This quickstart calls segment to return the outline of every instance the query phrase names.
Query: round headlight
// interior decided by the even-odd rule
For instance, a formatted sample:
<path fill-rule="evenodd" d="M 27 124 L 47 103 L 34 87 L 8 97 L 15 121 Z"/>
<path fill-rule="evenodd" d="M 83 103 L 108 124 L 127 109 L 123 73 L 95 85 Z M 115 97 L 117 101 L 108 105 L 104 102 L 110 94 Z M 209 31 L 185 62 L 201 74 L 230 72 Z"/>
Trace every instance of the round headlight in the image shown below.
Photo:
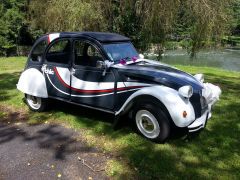
<path fill-rule="evenodd" d="M 180 95 L 184 97 L 185 98 L 190 98 L 193 94 L 193 90 L 192 86 L 188 85 L 187 85 L 185 86 L 184 86 L 180 88 L 179 89 L 178 91 Z"/>
<path fill-rule="evenodd" d="M 203 83 L 204 81 L 204 75 L 202 74 L 197 74 L 193 76 L 195 77 L 195 80 L 196 78 L 199 82 Z"/>

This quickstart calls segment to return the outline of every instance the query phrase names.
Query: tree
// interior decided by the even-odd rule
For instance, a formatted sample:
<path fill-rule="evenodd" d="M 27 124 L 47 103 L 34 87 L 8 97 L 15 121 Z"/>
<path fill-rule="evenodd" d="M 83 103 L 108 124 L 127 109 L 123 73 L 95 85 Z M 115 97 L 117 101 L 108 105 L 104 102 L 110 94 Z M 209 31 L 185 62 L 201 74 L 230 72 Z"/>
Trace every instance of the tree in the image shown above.
<path fill-rule="evenodd" d="M 151 0 L 100 0 L 96 1 L 90 0 L 32 0 L 29 5 L 29 9 L 27 19 L 30 23 L 30 28 L 35 37 L 42 33 L 57 31 L 107 31 L 120 33 L 130 37 L 138 48 L 143 51 L 153 44 L 157 45 L 160 53 L 169 34 L 189 36 L 191 47 L 191 57 L 194 57 L 198 50 L 208 45 L 208 42 L 218 42 L 224 34 L 228 32 L 229 22 L 231 18 L 231 8 L 237 7 L 232 5 L 232 1 L 239 2 L 239 0 Z M 6 31 L 3 27 L 2 31 Z"/>
<path fill-rule="evenodd" d="M 190 53 L 191 57 L 194 57 L 197 51 L 201 48 L 208 44 L 208 41 L 219 42 L 224 34 L 228 32 L 228 22 L 230 18 L 229 7 L 232 1 L 230 0 L 186 0 L 185 3 L 186 6 L 190 16 L 189 17 L 191 20 L 191 28 L 190 32 L 191 42 L 191 49 Z"/>
<path fill-rule="evenodd" d="M 43 29 L 44 32 L 65 31 L 102 31 L 106 30 L 106 24 L 103 20 L 102 12 L 98 2 L 78 0 L 40 0 L 34 0 L 30 2 L 30 11 L 32 15 L 30 18 L 31 20 L 32 27 L 36 29 Z M 47 6 L 49 8 L 43 8 Z"/>
<path fill-rule="evenodd" d="M 111 4 L 117 4 L 117 11 L 111 19 L 111 22 L 115 23 L 115 31 L 125 34 L 132 38 L 134 42 L 137 42 L 139 48 L 148 47 L 152 43 L 157 44 L 160 48 L 163 47 L 168 35 L 175 31 L 176 22 L 181 16 L 180 22 L 183 33 L 189 36 L 191 44 L 191 48 L 190 53 L 191 57 L 194 57 L 197 51 L 207 45 L 209 41 L 218 42 L 225 33 L 228 32 L 228 22 L 230 18 L 229 7 L 233 0 L 167 0 L 169 1 L 161 0 L 130 0 L 118 1 L 114 0 Z M 115 6 L 106 6 L 106 8 L 111 8 Z M 110 12 L 110 9 L 106 10 L 106 12 Z M 106 0 L 102 0 L 102 2 L 106 2 Z"/>
<path fill-rule="evenodd" d="M 233 3 L 232 2 L 230 9 L 233 11 L 231 11 L 233 19 L 232 17 L 232 19 L 230 27 L 232 32 L 232 35 L 240 35 L 240 0 L 234 0 Z"/>
<path fill-rule="evenodd" d="M 23 24 L 24 19 L 24 15 L 23 11 L 25 6 L 25 0 L 13 0 L 9 1 L 7 0 L 3 0 L 1 4 L 0 5 L 0 55 L 3 55 L 8 56 L 14 48 L 16 48 L 17 41 L 18 37 L 18 34 L 20 29 Z"/>

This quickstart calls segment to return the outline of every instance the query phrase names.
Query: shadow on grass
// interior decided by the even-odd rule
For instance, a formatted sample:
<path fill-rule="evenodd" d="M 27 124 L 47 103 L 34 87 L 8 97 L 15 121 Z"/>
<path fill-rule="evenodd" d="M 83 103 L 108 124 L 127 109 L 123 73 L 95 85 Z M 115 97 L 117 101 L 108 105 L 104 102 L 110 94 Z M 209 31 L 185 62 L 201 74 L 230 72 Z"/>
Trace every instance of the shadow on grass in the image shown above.
<path fill-rule="evenodd" d="M 15 72 L 13 73 L 6 73 L 0 74 L 0 101 L 4 101 L 12 98 L 8 93 L 9 89 L 10 90 L 16 89 L 16 85 L 18 81 L 19 75 L 20 77 L 20 72 Z"/>
<path fill-rule="evenodd" d="M 161 178 L 168 179 L 177 178 L 181 179 L 206 178 L 234 178 L 239 179 L 239 164 L 240 158 L 239 149 L 240 145 L 239 141 L 240 127 L 239 121 L 240 113 L 240 103 L 238 99 L 240 88 L 240 79 L 235 77 L 221 76 L 215 76 L 214 74 L 208 73 L 209 82 L 221 85 L 223 92 L 220 102 L 214 108 L 213 117 L 209 122 L 207 128 L 200 134 L 184 140 L 171 138 L 167 144 L 155 144 L 131 133 L 133 130 L 125 127 L 129 127 L 129 120 L 123 116 L 123 127 L 116 131 L 111 128 L 113 117 L 108 114 L 59 102 L 53 102 L 53 107 L 50 112 L 56 119 L 61 116 L 69 115 L 84 127 L 93 129 L 96 135 L 100 135 L 103 133 L 109 138 L 117 143 L 121 140 L 121 145 L 116 151 L 122 156 L 126 158 L 129 165 L 136 177 L 143 179 L 157 179 Z M 39 147 L 49 147 L 55 140 L 65 142 L 69 141 L 64 137 L 57 137 L 49 126 L 46 131 L 42 131 L 37 133 L 39 137 L 46 134 L 49 139 L 44 143 L 39 143 Z M 50 119 L 49 115 L 44 115 L 38 119 Z M 6 91 L 12 88 L 12 85 L 7 85 Z M 26 141 L 25 135 L 20 133 Z M 123 178 L 128 175 L 119 175 Z M 54 145 L 53 147 L 58 155 Z M 55 139 L 51 140 L 55 135 Z M 37 137 L 36 139 L 41 139 Z M 70 142 L 71 145 L 71 137 Z"/>
<path fill-rule="evenodd" d="M 221 76 L 219 75 L 217 76 L 212 73 L 205 73 L 206 76 L 208 76 L 208 80 L 207 81 L 209 80 L 209 82 L 220 85 L 220 87 L 224 90 L 235 90 L 239 92 L 240 90 L 240 85 L 239 80 L 240 82 L 240 76 L 238 77 L 228 77 L 223 75 Z"/>

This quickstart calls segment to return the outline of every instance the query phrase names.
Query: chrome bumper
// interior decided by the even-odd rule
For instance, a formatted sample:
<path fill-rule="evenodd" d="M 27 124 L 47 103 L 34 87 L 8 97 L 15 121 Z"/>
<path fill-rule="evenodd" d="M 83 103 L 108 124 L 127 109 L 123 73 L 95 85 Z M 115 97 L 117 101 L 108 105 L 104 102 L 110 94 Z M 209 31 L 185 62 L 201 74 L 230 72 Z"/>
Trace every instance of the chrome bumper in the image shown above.
<path fill-rule="evenodd" d="M 205 127 L 208 120 L 209 119 L 211 118 L 211 111 L 209 110 L 207 110 L 200 118 L 196 119 L 193 123 L 188 126 L 188 131 L 191 132 L 199 131 L 199 130 L 204 128 Z"/>

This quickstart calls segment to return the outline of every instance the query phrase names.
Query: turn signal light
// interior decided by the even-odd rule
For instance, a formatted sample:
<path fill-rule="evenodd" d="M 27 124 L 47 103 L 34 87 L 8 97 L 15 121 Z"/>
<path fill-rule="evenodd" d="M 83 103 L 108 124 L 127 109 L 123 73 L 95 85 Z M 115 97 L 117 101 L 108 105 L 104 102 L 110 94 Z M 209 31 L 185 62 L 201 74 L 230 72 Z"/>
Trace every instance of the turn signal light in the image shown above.
<path fill-rule="evenodd" d="M 187 112 L 185 111 L 183 111 L 183 117 L 186 118 L 187 114 Z"/>

